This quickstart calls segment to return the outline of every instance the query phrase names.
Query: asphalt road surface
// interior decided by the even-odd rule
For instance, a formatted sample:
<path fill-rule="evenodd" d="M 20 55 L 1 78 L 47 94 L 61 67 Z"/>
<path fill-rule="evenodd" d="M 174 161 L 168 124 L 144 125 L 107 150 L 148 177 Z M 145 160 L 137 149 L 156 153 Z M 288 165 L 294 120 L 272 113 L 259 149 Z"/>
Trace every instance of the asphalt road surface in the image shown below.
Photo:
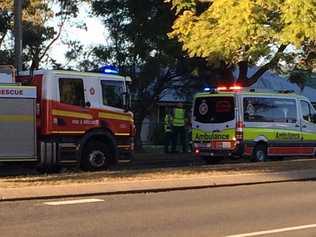
<path fill-rule="evenodd" d="M 120 159 L 118 165 L 111 167 L 111 170 L 121 171 L 126 170 L 152 169 L 160 168 L 181 167 L 202 166 L 207 164 L 203 160 L 197 159 L 194 155 L 190 153 L 182 154 L 183 153 L 175 154 L 171 154 L 157 153 L 149 154 L 143 153 L 145 154 L 137 154 L 136 158 L 132 160 L 128 160 Z M 34 165 L 25 165 L 17 164 L 13 165 L 3 164 L 0 163 L 0 177 L 7 176 L 23 175 L 28 174 L 32 175 L 37 173 Z M 227 158 L 228 159 L 223 159 L 218 162 L 220 164 L 234 163 L 249 162 L 244 159 L 236 159 L 232 160 Z M 78 165 L 75 165 L 66 167 L 66 170 L 79 170 Z"/>
<path fill-rule="evenodd" d="M 156 193 L 88 197 L 72 199 L 46 200 L 15 202 L 0 202 L 0 233 L 2 237 L 65 236 L 69 237 L 76 236 L 88 237 L 128 236 L 146 237 L 155 236 L 208 236 L 218 236 L 243 237 L 250 236 L 316 236 L 316 181 L 307 181 L 305 182 L 297 182 L 220 188 Z"/>

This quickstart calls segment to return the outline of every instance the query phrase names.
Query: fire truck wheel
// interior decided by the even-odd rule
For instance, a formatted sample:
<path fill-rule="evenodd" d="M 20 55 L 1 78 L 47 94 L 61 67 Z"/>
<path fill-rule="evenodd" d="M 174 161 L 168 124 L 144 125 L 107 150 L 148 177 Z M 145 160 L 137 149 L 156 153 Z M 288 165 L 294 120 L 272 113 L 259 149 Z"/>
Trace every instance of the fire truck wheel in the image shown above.
<path fill-rule="evenodd" d="M 260 162 L 267 161 L 267 148 L 266 144 L 262 143 L 260 143 L 256 145 L 253 151 L 252 160 L 256 162 Z"/>
<path fill-rule="evenodd" d="M 111 156 L 111 151 L 110 146 L 98 141 L 90 141 L 86 146 L 83 152 L 83 156 L 81 162 L 81 168 L 84 170 L 88 171 L 92 171 L 103 170 L 108 168 L 111 162 L 112 157 Z"/>

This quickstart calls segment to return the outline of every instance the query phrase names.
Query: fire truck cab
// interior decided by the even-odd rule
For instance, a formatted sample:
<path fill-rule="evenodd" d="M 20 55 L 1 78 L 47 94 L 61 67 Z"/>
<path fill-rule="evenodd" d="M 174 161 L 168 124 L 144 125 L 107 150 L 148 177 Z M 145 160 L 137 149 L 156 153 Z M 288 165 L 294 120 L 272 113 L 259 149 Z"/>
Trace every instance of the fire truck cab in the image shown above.
<path fill-rule="evenodd" d="M 132 80 L 128 77 L 111 74 L 53 70 L 42 70 L 31 73 L 23 72 L 10 84 L 6 83 L 0 86 L 0 142 L 0 162 L 20 161 L 24 162 L 28 161 L 33 162 L 46 169 L 65 164 L 79 163 L 81 168 L 85 170 L 102 170 L 117 162 L 119 153 L 129 154 L 133 152 L 133 142 L 134 130 L 133 115 L 129 108 L 128 83 Z"/>

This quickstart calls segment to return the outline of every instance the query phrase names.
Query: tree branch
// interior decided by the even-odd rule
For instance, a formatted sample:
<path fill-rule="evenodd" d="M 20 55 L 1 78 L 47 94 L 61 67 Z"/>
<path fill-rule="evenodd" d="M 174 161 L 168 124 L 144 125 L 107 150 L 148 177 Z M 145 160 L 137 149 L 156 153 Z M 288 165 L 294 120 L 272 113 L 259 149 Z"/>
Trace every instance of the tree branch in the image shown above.
<path fill-rule="evenodd" d="M 247 77 L 248 71 L 248 61 L 242 61 L 238 63 L 239 67 L 239 74 L 238 81 L 245 81 L 249 78 Z"/>
<path fill-rule="evenodd" d="M 265 72 L 272 68 L 273 65 L 279 61 L 280 57 L 280 56 L 286 48 L 288 46 L 284 44 L 282 44 L 277 51 L 273 58 L 266 64 L 261 67 L 247 80 L 243 81 L 243 86 L 248 87 L 255 83 Z"/>
<path fill-rule="evenodd" d="M 60 38 L 63 27 L 66 21 L 66 16 L 62 21 L 60 25 L 59 26 L 58 35 L 57 33 L 56 37 L 51 40 L 51 41 L 44 50 L 42 54 L 38 57 L 38 63 L 37 61 L 38 66 L 39 64 L 53 44 Z"/>

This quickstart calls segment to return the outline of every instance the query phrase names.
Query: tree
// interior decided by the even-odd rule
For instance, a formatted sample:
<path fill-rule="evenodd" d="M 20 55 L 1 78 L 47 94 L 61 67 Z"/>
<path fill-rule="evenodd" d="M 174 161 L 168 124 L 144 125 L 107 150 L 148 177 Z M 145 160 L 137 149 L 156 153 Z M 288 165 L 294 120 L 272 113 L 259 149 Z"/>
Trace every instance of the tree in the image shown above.
<path fill-rule="evenodd" d="M 0 0 L 0 47 L 2 47 L 5 42 L 6 37 L 12 32 L 14 16 L 13 13 L 14 1 L 10 0 Z M 33 1 L 29 1 L 26 3 L 29 7 L 31 5 L 35 6 L 35 8 L 31 7 L 33 8 L 28 7 L 23 13 L 23 20 L 26 20 L 35 23 L 37 23 L 38 18 L 37 15 L 38 11 L 36 11 L 36 7 L 38 6 L 39 0 L 31 0 Z"/>
<path fill-rule="evenodd" d="M 0 1 L 0 37 L 0 48 L 8 32 L 8 30 L 10 27 L 10 21 L 11 17 L 8 11 L 9 5 L 9 0 L 3 1 L 4 0 Z"/>
<path fill-rule="evenodd" d="M 168 0 L 176 11 L 177 18 L 174 22 L 170 37 L 176 39 L 183 44 L 183 48 L 191 57 L 196 56 L 205 58 L 210 63 L 222 60 L 229 64 L 236 65 L 239 67 L 239 75 L 238 79 L 243 85 L 248 86 L 257 81 L 267 70 L 272 69 L 278 66 L 282 63 L 296 63 L 304 59 L 309 66 L 315 67 L 316 15 L 316 4 L 314 0 L 195 0 Z M 248 66 L 257 64 L 259 60 L 262 64 L 254 74 L 248 78 L 247 76 Z"/>
<path fill-rule="evenodd" d="M 66 21 L 74 17 L 77 17 L 79 3 L 84 2 L 89 2 L 89 0 L 55 0 L 51 1 L 47 0 L 25 0 L 23 8 L 23 51 L 25 60 L 25 64 L 30 63 L 29 68 L 32 69 L 38 69 L 41 63 L 54 43 L 59 39 Z M 0 47 L 3 45 L 0 56 L 1 63 L 8 62 L 12 62 L 13 51 L 12 46 L 8 41 L 12 41 L 13 35 L 13 22 L 14 18 L 13 11 L 13 0 L 0 0 Z M 50 24 L 52 21 L 57 22 L 57 26 Z M 6 42 L 8 45 L 3 46 Z"/>
<path fill-rule="evenodd" d="M 187 56 L 182 52 L 180 44 L 175 40 L 169 39 L 167 35 L 175 18 L 173 13 L 169 11 L 168 7 L 163 0 L 95 0 L 92 5 L 94 13 L 98 16 L 101 16 L 110 34 L 110 39 L 105 44 L 94 49 L 93 55 L 99 63 L 112 63 L 118 66 L 122 73 L 132 76 L 132 92 L 134 96 L 134 100 L 133 111 L 135 115 L 135 123 L 137 128 L 136 141 L 137 148 L 141 148 L 141 143 L 140 136 L 142 128 L 142 123 L 145 117 L 152 113 L 154 107 L 159 102 L 162 92 L 167 88 L 172 87 L 172 81 L 177 78 L 184 78 L 189 75 L 193 68 L 189 63 Z"/>

